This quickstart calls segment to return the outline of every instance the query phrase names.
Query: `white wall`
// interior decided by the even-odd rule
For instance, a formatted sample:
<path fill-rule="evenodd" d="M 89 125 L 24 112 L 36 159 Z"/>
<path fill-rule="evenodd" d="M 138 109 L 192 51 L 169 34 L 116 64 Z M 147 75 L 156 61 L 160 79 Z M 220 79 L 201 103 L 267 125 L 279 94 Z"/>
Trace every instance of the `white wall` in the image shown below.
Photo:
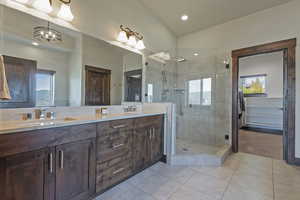
<path fill-rule="evenodd" d="M 131 71 L 135 70 L 142 69 L 143 65 L 142 56 L 132 52 L 128 52 L 128 54 L 123 56 L 123 63 L 124 71 Z"/>
<path fill-rule="evenodd" d="M 283 52 L 274 52 L 276 53 L 271 53 L 258 55 L 247 57 L 241 58 L 239 61 L 239 75 L 242 76 L 256 75 L 261 74 L 265 74 L 267 75 L 266 80 L 266 89 L 267 97 L 270 98 L 282 98 L 283 96 Z"/>
<path fill-rule="evenodd" d="M 120 105 L 122 101 L 122 96 L 123 74 L 123 61 L 124 53 L 131 53 L 126 51 L 98 39 L 93 38 L 89 36 L 83 35 L 82 45 L 83 47 L 82 51 L 83 59 L 83 85 L 85 82 L 85 75 L 84 71 L 85 65 L 93 66 L 111 70 L 111 105 Z M 141 56 L 136 54 L 135 59 L 141 58 Z"/>
<path fill-rule="evenodd" d="M 217 58 L 223 60 L 226 57 L 230 56 L 232 50 L 267 43 L 287 39 L 296 38 L 294 37 L 300 38 L 300 28 L 299 24 L 300 14 L 300 1 L 296 0 L 289 3 L 269 9 L 220 25 L 198 32 L 181 37 L 178 40 L 178 49 L 179 55 L 188 55 L 195 50 L 201 53 L 213 50 Z M 296 56 L 297 61 L 296 64 L 296 112 L 296 156 L 300 158 L 300 86 L 299 82 L 300 74 L 300 50 L 298 44 L 296 51 L 297 55 Z M 226 95 L 229 100 L 231 95 L 230 93 Z"/>
<path fill-rule="evenodd" d="M 70 56 L 68 52 L 65 52 L 54 50 L 38 47 L 33 46 L 33 45 L 15 41 L 11 40 L 6 40 L 6 39 L 1 42 L 2 46 L 0 49 L 0 54 L 16 57 L 34 60 L 37 61 L 37 69 L 43 69 L 56 71 L 55 78 L 55 106 L 64 106 L 68 105 L 69 84 L 66 78 L 66 76 L 68 73 L 69 56 Z"/>

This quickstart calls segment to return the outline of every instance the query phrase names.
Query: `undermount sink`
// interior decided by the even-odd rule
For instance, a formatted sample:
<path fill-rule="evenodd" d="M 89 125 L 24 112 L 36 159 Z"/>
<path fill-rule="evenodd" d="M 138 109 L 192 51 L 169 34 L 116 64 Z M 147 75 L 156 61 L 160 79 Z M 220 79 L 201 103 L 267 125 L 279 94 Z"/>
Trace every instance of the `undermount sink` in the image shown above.
<path fill-rule="evenodd" d="M 23 121 L 20 123 L 16 123 L 17 125 L 22 126 L 44 126 L 57 124 L 61 123 L 74 121 L 77 120 L 76 118 L 66 117 L 62 119 L 51 119 L 41 120 L 27 121 Z"/>

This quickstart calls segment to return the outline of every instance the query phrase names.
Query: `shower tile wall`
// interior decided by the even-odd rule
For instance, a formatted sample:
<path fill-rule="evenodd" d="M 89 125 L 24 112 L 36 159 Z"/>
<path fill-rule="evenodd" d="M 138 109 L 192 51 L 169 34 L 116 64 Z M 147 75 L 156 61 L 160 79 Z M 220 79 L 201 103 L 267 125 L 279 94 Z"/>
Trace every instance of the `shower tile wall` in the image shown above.
<path fill-rule="evenodd" d="M 200 145 L 223 146 L 225 143 L 225 135 L 230 133 L 231 121 L 231 76 L 230 69 L 226 69 L 223 62 L 225 56 L 214 50 L 204 50 L 203 53 L 199 52 L 197 59 L 187 59 L 187 61 L 178 63 L 171 61 L 165 64 L 149 59 L 147 60 L 148 64 L 146 68 L 146 93 L 148 88 L 148 84 L 153 84 L 153 95 L 152 102 L 171 102 L 176 104 L 177 124 L 177 134 L 176 136 L 178 140 L 191 141 Z M 190 107 L 188 104 L 188 92 L 187 84 L 189 80 L 196 80 L 202 78 L 211 78 L 212 82 L 211 102 L 211 106 L 194 106 Z"/>
<path fill-rule="evenodd" d="M 220 62 L 216 55 L 209 56 L 192 61 L 183 62 L 178 64 L 177 85 L 178 88 L 185 89 L 185 94 L 176 94 L 177 114 L 177 138 L 180 139 L 197 141 L 201 144 L 221 146 L 225 144 L 225 135 L 229 133 L 230 127 L 230 112 L 228 104 L 231 93 L 229 92 L 230 86 L 230 73 L 228 69 L 226 69 L 224 64 Z M 195 106 L 189 107 L 187 100 L 187 82 L 190 80 L 196 80 L 203 78 L 212 78 L 211 92 L 212 98 L 210 106 Z"/>

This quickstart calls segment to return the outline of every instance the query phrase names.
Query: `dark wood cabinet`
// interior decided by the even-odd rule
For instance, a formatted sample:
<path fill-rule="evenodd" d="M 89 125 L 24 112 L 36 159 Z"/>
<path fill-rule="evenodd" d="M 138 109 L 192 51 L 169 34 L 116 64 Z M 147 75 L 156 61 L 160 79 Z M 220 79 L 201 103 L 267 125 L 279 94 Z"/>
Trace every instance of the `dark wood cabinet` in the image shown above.
<path fill-rule="evenodd" d="M 44 149 L 26 153 L 22 153 L 17 155 L 4 158 L 0 160 L 0 173 L 1 177 L 0 182 L 0 191 L 1 199 L 6 200 L 54 200 L 52 193 L 54 185 L 53 181 L 52 181 L 55 175 L 55 168 L 53 165 L 54 156 L 53 151 L 49 148 Z"/>
<path fill-rule="evenodd" d="M 95 164 L 95 149 L 94 151 L 95 144 L 94 140 L 87 140 L 74 143 L 61 145 L 56 147 L 56 200 L 86 200 L 94 191 L 95 187 Z"/>
<path fill-rule="evenodd" d="M 91 124 L 39 130 L 10 134 L 4 134 L 0 136 L 0 200 L 87 200 L 124 180 L 133 174 L 137 173 L 161 159 L 163 155 L 163 115 L 131 119 L 117 120 Z"/>
<path fill-rule="evenodd" d="M 97 168 L 96 189 L 97 193 L 100 193 L 106 189 L 123 180 L 132 174 L 132 138 L 134 119 L 126 119 L 124 120 L 118 120 L 107 122 L 103 122 L 98 124 L 97 129 Z"/>
<path fill-rule="evenodd" d="M 59 128 L 31 131 L 21 133 L 9 134 L 0 136 L 0 151 L 0 200 L 88 200 L 95 192 L 95 148 L 96 124 L 89 124 L 83 125 Z"/>
<path fill-rule="evenodd" d="M 97 125 L 97 154 L 96 181 L 96 192 L 99 194 L 103 192 L 107 189 L 124 180 L 130 176 L 139 172 L 153 164 L 161 159 L 163 155 L 163 134 L 162 130 L 163 120 L 163 115 L 157 115 L 159 116 L 154 116 L 122 120 L 117 120 L 109 122 L 102 122 Z"/>
<path fill-rule="evenodd" d="M 133 143 L 133 168 L 135 172 L 137 172 L 158 161 L 162 158 L 163 154 L 163 132 L 162 134 L 163 126 L 163 116 L 153 116 L 149 117 L 140 118 L 136 119 L 135 124 Z"/>

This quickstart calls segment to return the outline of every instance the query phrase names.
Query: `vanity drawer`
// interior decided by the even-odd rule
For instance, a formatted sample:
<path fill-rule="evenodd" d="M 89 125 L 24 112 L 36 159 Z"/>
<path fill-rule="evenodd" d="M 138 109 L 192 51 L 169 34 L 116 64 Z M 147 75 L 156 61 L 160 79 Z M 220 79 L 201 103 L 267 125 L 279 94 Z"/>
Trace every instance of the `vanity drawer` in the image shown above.
<path fill-rule="evenodd" d="M 125 119 L 123 120 L 117 120 L 105 122 L 98 123 L 97 126 L 97 136 L 99 136 L 100 137 L 114 134 L 115 136 L 119 134 L 125 134 L 133 131 L 133 129 L 134 119 Z"/>
<path fill-rule="evenodd" d="M 105 162 L 114 158 L 116 158 L 125 155 L 131 154 L 132 150 L 132 134 L 125 134 L 123 135 L 118 137 L 110 136 L 104 136 L 97 138 L 97 161 L 100 162 Z"/>
<path fill-rule="evenodd" d="M 127 156 L 121 157 L 111 160 L 107 162 L 97 164 L 97 170 L 96 187 L 96 191 L 97 193 L 101 192 L 110 187 L 116 184 L 130 176 L 132 172 L 132 163 L 130 158 L 128 158 L 132 156 Z"/>
<path fill-rule="evenodd" d="M 133 124 L 134 120 L 130 119 L 131 120 L 120 120 L 108 122 L 100 123 L 97 126 L 97 161 L 100 162 L 105 162 L 108 160 L 128 154 L 131 154 L 133 134 Z"/>
<path fill-rule="evenodd" d="M 136 118 L 134 123 L 134 127 L 136 128 L 140 128 L 152 126 L 157 127 L 157 126 L 161 126 L 163 118 L 163 115 L 158 115 L 154 116 L 151 116 L 139 118 Z"/>

